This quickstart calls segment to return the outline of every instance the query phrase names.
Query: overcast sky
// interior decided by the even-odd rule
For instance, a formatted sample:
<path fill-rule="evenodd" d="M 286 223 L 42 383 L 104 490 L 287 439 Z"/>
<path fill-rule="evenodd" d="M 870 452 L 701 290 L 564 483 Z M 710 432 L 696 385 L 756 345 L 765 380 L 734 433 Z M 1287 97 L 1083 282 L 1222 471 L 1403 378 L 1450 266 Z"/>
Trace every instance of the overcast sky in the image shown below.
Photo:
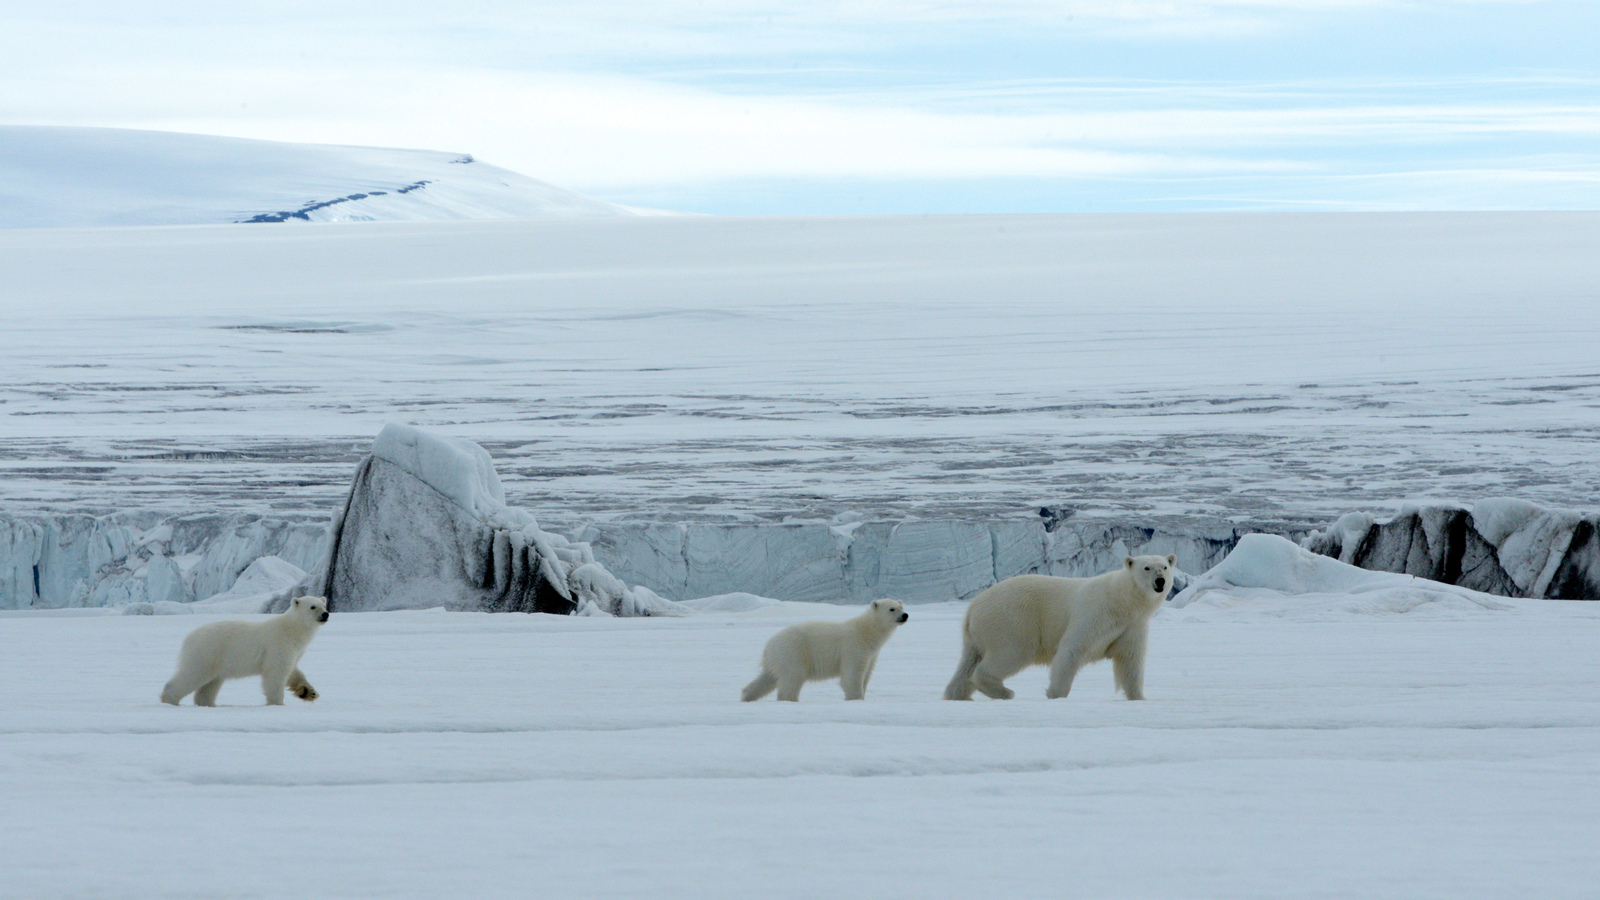
<path fill-rule="evenodd" d="M 1004 0 L 1000 2 L 689 0 L 601 2 L 246 0 L 147 3 L 8 0 L 0 6 L 0 122 L 145 128 L 283 140 L 451 150 L 611 201 L 714 213 L 1035 212 L 1284 209 L 1600 208 L 1600 0 Z"/>

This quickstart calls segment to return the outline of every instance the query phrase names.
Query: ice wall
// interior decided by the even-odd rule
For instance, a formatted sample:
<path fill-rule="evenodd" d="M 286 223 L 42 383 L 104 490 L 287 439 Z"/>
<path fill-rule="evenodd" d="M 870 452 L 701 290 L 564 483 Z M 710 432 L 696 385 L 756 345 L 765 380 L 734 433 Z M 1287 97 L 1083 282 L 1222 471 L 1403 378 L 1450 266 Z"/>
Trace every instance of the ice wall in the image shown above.
<path fill-rule="evenodd" d="M 1468 506 L 1442 504 L 1406 506 L 1388 519 L 1366 513 L 1348 513 L 1325 531 L 1315 531 L 1303 541 L 1307 549 L 1365 569 L 1409 574 L 1500 596 L 1600 600 L 1600 540 L 1595 535 L 1600 516 L 1545 508 L 1515 499 L 1490 499 Z"/>
<path fill-rule="evenodd" d="M 1082 576 L 1108 570 L 1129 553 L 1178 553 L 1180 569 L 1199 573 L 1223 558 L 1246 529 L 1228 523 L 1171 521 L 1137 526 L 1087 516 L 1056 525 L 1044 519 L 856 521 L 779 524 L 713 524 L 613 523 L 586 525 L 564 536 L 514 522 L 471 526 L 448 539 L 411 535 L 420 510 L 440 505 L 427 517 L 458 521 L 449 508 L 422 495 L 412 505 L 407 488 L 389 489 L 400 478 L 391 465 L 375 457 L 359 477 L 377 490 L 351 494 L 366 536 L 341 544 L 334 587 L 326 584 L 328 523 L 238 522 L 204 516 L 164 518 L 159 514 L 140 514 L 144 526 L 117 524 L 128 517 L 0 520 L 0 608 L 105 605 L 164 599 L 203 600 L 227 590 L 255 557 L 276 555 L 323 579 L 305 590 L 342 595 L 352 608 L 390 608 L 404 596 L 407 604 L 471 606 L 474 601 L 457 588 L 439 588 L 441 568 L 454 571 L 449 580 L 468 585 L 481 578 L 494 585 L 481 609 L 539 608 L 528 551 L 542 542 L 550 556 L 566 560 L 563 577 L 591 596 L 623 596 L 617 587 L 599 590 L 609 577 L 647 603 L 651 594 L 679 601 L 741 592 L 780 599 L 856 604 L 888 595 L 915 603 L 969 598 L 1001 578 L 1028 572 Z M 174 560 L 189 590 L 173 593 L 151 589 L 149 579 L 164 568 L 135 560 L 106 565 L 113 544 L 135 546 L 146 530 L 170 526 L 186 535 L 191 552 Z M 68 550 L 40 556 L 36 533 L 69 533 Z M 427 561 L 415 588 L 397 584 L 385 568 L 413 566 Z M 33 594 L 33 569 L 40 560 L 46 587 L 63 581 L 65 588 Z M 385 528 L 405 533 L 385 550 Z M 207 540 L 202 524 L 216 529 Z"/>
<path fill-rule="evenodd" d="M 1031 572 L 1067 576 L 1095 575 L 1118 566 L 1125 555 L 1176 553 L 1182 570 L 1201 573 L 1223 558 L 1249 529 L 1218 521 L 1169 521 L 1135 524 L 1081 515 L 1062 523 L 1044 517 L 982 520 L 919 520 L 778 524 L 689 524 L 611 523 L 586 526 L 575 535 L 593 547 L 596 558 L 620 578 L 678 600 L 739 591 L 788 600 L 855 604 L 891 596 L 913 603 L 968 599 L 1004 577 Z"/>
<path fill-rule="evenodd" d="M 83 515 L 0 517 L 0 609 L 116 606 L 137 602 L 189 602 L 227 591 L 254 560 L 273 555 L 301 568 L 310 568 L 321 556 L 327 528 L 323 521 L 242 515 L 178 514 L 145 510 L 102 516 Z"/>
<path fill-rule="evenodd" d="M 1025 572 L 1082 577 L 1109 570 L 1129 554 L 1176 553 L 1180 571 L 1201 574 L 1221 561 L 1246 533 L 1272 533 L 1298 541 L 1309 550 L 1361 568 L 1408 574 L 1501 596 L 1600 599 L 1600 518 L 1513 500 L 1408 507 L 1389 518 L 1353 512 L 1323 531 L 1303 532 L 1282 523 L 1169 518 L 1130 523 L 1117 517 L 1046 508 L 1006 518 L 876 520 L 854 515 L 817 523 L 594 523 L 559 533 L 542 529 L 530 513 L 507 506 L 492 461 L 482 447 L 392 425 L 382 432 L 358 470 L 345 504 L 329 522 L 244 516 L 187 515 L 142 511 L 105 516 L 0 517 L 0 609 L 199 602 L 231 590 L 251 562 L 273 555 L 310 573 L 298 589 L 328 595 L 341 610 L 439 606 L 461 609 L 660 615 L 683 612 L 674 602 L 739 593 L 789 600 L 858 604 L 886 595 L 917 603 L 968 599 L 1000 579 Z"/>

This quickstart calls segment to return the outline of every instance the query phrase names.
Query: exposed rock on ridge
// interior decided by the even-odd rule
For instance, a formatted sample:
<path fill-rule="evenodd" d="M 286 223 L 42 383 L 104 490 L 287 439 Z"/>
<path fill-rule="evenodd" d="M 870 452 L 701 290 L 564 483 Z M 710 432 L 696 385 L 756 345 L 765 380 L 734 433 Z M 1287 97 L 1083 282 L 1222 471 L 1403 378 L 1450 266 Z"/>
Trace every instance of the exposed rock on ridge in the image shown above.
<path fill-rule="evenodd" d="M 1469 507 L 1452 505 L 1407 506 L 1392 518 L 1380 519 L 1366 513 L 1352 513 L 1340 518 L 1326 531 L 1313 532 L 1302 544 L 1313 551 L 1368 570 L 1404 573 L 1505 597 L 1600 600 L 1600 539 L 1595 538 L 1598 517 L 1565 510 L 1551 510 L 1515 499 L 1490 499 Z"/>
<path fill-rule="evenodd" d="M 674 615 L 682 612 L 647 589 L 631 588 L 596 563 L 590 547 L 541 530 L 532 514 L 505 506 L 503 490 L 487 453 L 475 443 L 438 437 L 404 425 L 386 426 L 359 467 L 345 505 L 331 525 L 326 557 L 301 585 L 269 602 L 268 611 L 281 610 L 295 591 L 325 595 L 331 608 L 342 612 L 442 606 L 459 610 L 536 612 L 566 614 L 592 609 L 614 615 Z"/>

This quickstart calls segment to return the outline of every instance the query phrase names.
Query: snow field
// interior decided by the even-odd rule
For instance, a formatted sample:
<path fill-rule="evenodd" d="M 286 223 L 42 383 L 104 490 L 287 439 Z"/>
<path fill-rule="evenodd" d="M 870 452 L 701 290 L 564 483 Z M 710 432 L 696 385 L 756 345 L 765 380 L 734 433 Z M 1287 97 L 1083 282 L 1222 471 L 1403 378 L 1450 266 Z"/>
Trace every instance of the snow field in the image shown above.
<path fill-rule="evenodd" d="M 678 619 L 597 619 L 426 611 L 334 615 L 301 665 L 323 699 L 267 709 L 255 681 L 229 682 L 214 711 L 157 702 L 183 636 L 208 617 L 0 614 L 0 672 L 10 690 L 0 729 L 0 861 L 10 897 L 841 896 L 1407 897 L 1592 896 L 1593 835 L 1600 819 L 1600 674 L 1591 663 L 1600 605 L 1509 600 L 1499 609 L 1434 602 L 1317 608 L 1301 615 L 1293 598 L 1242 600 L 1219 589 L 1153 620 L 1147 703 L 1116 699 L 1108 665 L 1086 669 L 1067 702 L 1045 702 L 1042 668 L 1015 677 L 1016 701 L 952 703 L 938 699 L 958 654 L 961 604 L 920 605 L 884 649 L 865 703 L 844 703 L 836 682 L 807 685 L 798 704 L 737 701 L 768 636 L 795 620 L 852 616 L 854 609 L 804 603 Z"/>
<path fill-rule="evenodd" d="M 835 515 L 996 518 L 1063 503 L 1129 518 L 1217 516 L 1252 522 L 1284 518 L 1310 525 L 1404 501 L 1516 497 L 1555 507 L 1581 506 L 1597 478 L 1592 447 L 1599 431 L 1600 213 L 1503 214 L 841 217 L 745 219 L 628 217 L 530 221 L 100 229 L 0 229 L 1 311 L 11 314 L 0 334 L 0 500 L 11 514 L 152 508 L 326 515 L 340 500 L 358 461 L 384 425 L 398 421 L 481 444 L 494 458 L 510 503 L 551 524 L 827 519 Z"/>

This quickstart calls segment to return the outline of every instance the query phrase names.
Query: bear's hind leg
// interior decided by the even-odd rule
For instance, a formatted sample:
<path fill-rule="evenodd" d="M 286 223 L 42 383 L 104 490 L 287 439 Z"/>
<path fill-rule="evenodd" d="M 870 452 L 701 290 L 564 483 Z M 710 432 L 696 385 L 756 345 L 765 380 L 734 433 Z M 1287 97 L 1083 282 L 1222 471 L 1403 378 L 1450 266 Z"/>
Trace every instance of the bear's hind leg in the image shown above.
<path fill-rule="evenodd" d="M 744 688 L 741 694 L 741 699 L 746 702 L 758 700 L 770 693 L 777 687 L 778 681 L 769 671 L 763 670 L 757 677 Z"/>
<path fill-rule="evenodd" d="M 1005 687 L 1001 680 L 980 666 L 971 676 L 971 685 L 987 696 L 999 700 L 1009 700 L 1014 698 L 1014 692 L 1010 689 Z"/>
<path fill-rule="evenodd" d="M 199 678 L 194 672 L 181 668 L 166 684 L 163 689 L 161 696 L 162 702 L 174 705 L 179 705 L 183 698 L 196 691 L 201 685 Z"/>
<path fill-rule="evenodd" d="M 219 677 L 199 687 L 194 694 L 194 702 L 196 706 L 212 707 L 216 705 L 216 698 L 225 680 Z"/>
<path fill-rule="evenodd" d="M 1014 698 L 1014 692 L 1003 684 L 1004 680 L 1016 674 L 1026 667 L 1030 660 L 1021 648 L 1013 647 L 992 648 L 982 658 L 975 668 L 971 680 L 977 690 L 992 698 L 1007 700 Z"/>
<path fill-rule="evenodd" d="M 980 661 L 980 657 L 975 646 L 964 637 L 961 657 L 956 671 L 946 688 L 943 696 L 945 700 L 970 701 L 975 688 L 973 681 L 974 672 Z"/>
<path fill-rule="evenodd" d="M 1074 650 L 1070 650 L 1063 646 L 1057 653 L 1051 665 L 1049 683 L 1045 694 L 1048 699 L 1066 698 L 1069 694 L 1077 673 L 1083 666 L 1082 657 Z"/>
<path fill-rule="evenodd" d="M 798 701 L 801 688 L 804 683 L 804 678 L 793 675 L 786 674 L 778 679 L 777 694 L 777 701 Z"/>

